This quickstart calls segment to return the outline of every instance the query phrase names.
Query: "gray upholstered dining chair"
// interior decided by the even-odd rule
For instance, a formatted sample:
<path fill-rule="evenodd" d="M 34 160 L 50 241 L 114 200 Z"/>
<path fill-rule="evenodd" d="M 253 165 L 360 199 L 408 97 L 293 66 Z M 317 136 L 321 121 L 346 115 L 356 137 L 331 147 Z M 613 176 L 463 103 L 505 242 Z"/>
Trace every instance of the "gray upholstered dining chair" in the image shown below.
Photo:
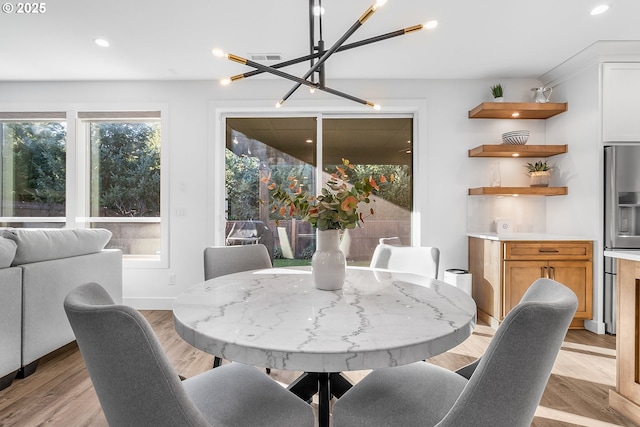
<path fill-rule="evenodd" d="M 244 271 L 272 267 L 271 258 L 267 249 L 263 244 L 250 244 L 248 245 L 220 246 L 211 246 L 204 249 L 204 274 L 205 280 L 207 280 L 224 275 Z"/>
<path fill-rule="evenodd" d="M 509 312 L 481 358 L 455 372 L 423 362 L 372 371 L 334 404 L 333 418 L 335 427 L 365 426 L 370 427 L 396 425 L 400 426 L 477 427 L 509 427 L 530 426 L 555 361 L 577 306 L 577 298 L 573 291 L 558 282 L 545 278 L 536 280 L 526 292 L 518 305 Z"/>
<path fill-rule="evenodd" d="M 314 426 L 313 410 L 304 402 L 256 368 L 236 363 L 211 370 L 182 381 L 174 370 L 148 322 L 137 310 L 127 306 L 115 304 L 104 288 L 94 282 L 79 286 L 69 293 L 64 302 L 64 308 L 73 330 L 109 426 L 267 426 Z"/>
<path fill-rule="evenodd" d="M 248 245 L 216 246 L 208 247 L 204 249 L 204 276 L 206 280 L 229 274 L 256 269 L 271 268 L 272 264 L 271 258 L 265 245 L 259 244 L 250 244 Z M 215 368 L 221 365 L 221 359 L 215 355 L 213 366 Z M 269 368 L 266 373 L 270 373 Z"/>
<path fill-rule="evenodd" d="M 438 274 L 440 251 L 435 247 L 423 247 L 403 246 L 381 243 L 376 246 L 370 263 L 370 267 L 375 268 L 381 268 L 400 271 L 417 274 L 436 279 Z"/>

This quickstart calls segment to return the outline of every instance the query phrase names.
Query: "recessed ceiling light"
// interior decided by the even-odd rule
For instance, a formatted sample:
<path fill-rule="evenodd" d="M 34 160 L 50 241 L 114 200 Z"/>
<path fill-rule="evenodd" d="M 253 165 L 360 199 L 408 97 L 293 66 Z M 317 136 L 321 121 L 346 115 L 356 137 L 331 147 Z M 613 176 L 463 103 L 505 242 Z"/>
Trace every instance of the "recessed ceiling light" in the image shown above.
<path fill-rule="evenodd" d="M 95 44 L 101 47 L 109 47 L 109 43 L 106 39 L 98 38 L 97 38 L 93 40 Z"/>
<path fill-rule="evenodd" d="M 590 14 L 593 16 L 601 14 L 605 12 L 609 9 L 609 5 L 603 4 L 604 5 L 600 5 L 591 10 Z"/>

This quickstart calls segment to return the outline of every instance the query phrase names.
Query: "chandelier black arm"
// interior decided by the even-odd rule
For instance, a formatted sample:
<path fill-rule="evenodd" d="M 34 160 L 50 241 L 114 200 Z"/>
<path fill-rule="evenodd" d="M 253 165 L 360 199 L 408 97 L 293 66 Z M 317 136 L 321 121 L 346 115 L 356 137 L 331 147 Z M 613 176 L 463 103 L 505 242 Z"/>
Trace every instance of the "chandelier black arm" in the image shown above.
<path fill-rule="evenodd" d="M 417 30 L 422 29 L 422 25 L 415 25 L 417 26 L 409 27 L 404 29 L 398 30 L 381 35 L 373 37 L 339 47 L 336 51 L 336 53 L 370 44 L 406 34 Z M 282 68 L 317 58 L 323 55 L 326 52 L 322 51 L 317 53 L 303 56 L 269 66 L 274 69 Z M 243 78 L 247 78 L 264 73 L 266 71 L 258 70 L 253 70 L 234 77 L 231 80 L 235 80 Z"/>
<path fill-rule="evenodd" d="M 305 85 L 314 88 L 318 88 L 318 84 L 296 76 L 290 74 L 272 67 L 261 64 L 254 61 L 231 54 L 228 54 L 228 59 L 251 67 L 255 68 L 261 72 L 266 72 L 295 82 L 299 85 Z M 231 80 L 237 79 L 237 76 L 231 78 Z"/>
<path fill-rule="evenodd" d="M 370 102 L 342 92 L 330 88 L 325 86 L 317 88 L 320 90 L 340 97 L 359 103 L 370 107 L 377 108 L 374 104 Z"/>
<path fill-rule="evenodd" d="M 228 56 L 230 60 L 255 68 L 264 72 L 272 74 L 295 82 L 301 85 L 305 85 L 353 101 L 365 105 L 373 107 L 374 104 L 365 100 L 356 97 L 337 90 L 326 87 L 321 87 L 316 83 L 312 82 L 262 64 L 241 57 L 230 54 Z"/>
<path fill-rule="evenodd" d="M 313 12 L 314 4 L 314 0 L 309 0 L 309 34 L 310 54 L 305 60 L 310 60 L 310 66 L 313 66 L 313 59 L 315 59 L 314 55 L 313 55 L 315 43 L 315 21 Z M 273 67 L 276 68 L 281 68 L 279 67 Z"/>
<path fill-rule="evenodd" d="M 370 6 L 360 18 L 322 55 L 311 68 L 307 71 L 303 77 L 305 80 L 312 74 L 321 67 L 328 58 L 357 30 L 363 25 L 363 24 L 376 10 L 375 6 Z M 281 104 L 285 101 L 302 85 L 298 83 L 283 97 L 279 104 Z"/>

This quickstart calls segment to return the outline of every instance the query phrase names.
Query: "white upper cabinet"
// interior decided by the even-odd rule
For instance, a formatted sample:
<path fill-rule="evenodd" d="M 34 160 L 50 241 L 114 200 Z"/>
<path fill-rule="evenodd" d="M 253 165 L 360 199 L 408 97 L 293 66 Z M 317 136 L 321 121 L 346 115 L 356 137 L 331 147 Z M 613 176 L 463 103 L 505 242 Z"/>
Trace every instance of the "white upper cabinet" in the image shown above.
<path fill-rule="evenodd" d="M 603 68 L 602 108 L 603 118 L 603 142 L 640 142 L 640 63 L 604 63 Z"/>

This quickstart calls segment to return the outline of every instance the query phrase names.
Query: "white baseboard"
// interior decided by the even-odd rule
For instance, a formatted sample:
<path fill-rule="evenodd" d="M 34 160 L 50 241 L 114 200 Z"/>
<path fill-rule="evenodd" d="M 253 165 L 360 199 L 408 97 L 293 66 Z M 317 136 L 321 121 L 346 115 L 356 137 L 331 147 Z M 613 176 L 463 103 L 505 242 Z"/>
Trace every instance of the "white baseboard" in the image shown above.
<path fill-rule="evenodd" d="M 584 324 L 585 329 L 597 334 L 605 334 L 605 325 L 603 322 L 599 322 L 592 320 L 586 320 L 585 319 Z"/>
<path fill-rule="evenodd" d="M 151 298 L 139 298 L 123 297 L 123 304 L 130 306 L 138 310 L 172 310 L 174 305 L 175 297 L 167 297 L 161 298 L 157 297 Z"/>

